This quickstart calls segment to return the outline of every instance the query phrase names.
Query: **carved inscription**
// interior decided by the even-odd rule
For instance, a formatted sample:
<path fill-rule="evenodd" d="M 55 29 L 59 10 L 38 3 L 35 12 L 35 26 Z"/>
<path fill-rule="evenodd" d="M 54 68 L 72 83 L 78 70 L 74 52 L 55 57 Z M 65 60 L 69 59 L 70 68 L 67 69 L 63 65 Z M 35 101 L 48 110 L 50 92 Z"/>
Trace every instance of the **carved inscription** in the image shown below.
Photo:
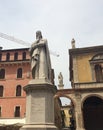
<path fill-rule="evenodd" d="M 43 122 L 44 118 L 45 106 L 44 108 L 45 104 L 44 106 L 45 102 L 45 98 L 41 97 L 43 98 L 39 97 L 41 98 L 37 97 L 36 98 L 32 98 L 31 105 L 31 122 L 37 122 L 38 121 Z"/>

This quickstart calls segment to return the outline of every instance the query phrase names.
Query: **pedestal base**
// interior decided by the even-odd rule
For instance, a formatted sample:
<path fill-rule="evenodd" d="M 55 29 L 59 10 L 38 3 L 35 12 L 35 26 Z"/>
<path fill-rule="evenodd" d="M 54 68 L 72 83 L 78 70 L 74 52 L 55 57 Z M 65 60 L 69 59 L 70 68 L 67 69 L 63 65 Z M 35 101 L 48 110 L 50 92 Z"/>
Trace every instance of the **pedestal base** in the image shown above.
<path fill-rule="evenodd" d="M 26 124 L 21 128 L 19 129 L 22 130 L 57 130 L 57 128 L 54 124 L 54 96 L 57 90 L 55 86 L 49 82 L 44 79 L 41 79 L 37 80 L 31 80 L 28 85 L 24 87 L 24 91 L 26 92 Z"/>
<path fill-rule="evenodd" d="M 75 130 L 87 130 L 84 128 L 78 128 Z"/>
<path fill-rule="evenodd" d="M 44 124 L 46 125 L 36 124 L 37 125 L 32 124 L 34 125 L 28 124 L 26 125 L 25 125 L 21 128 L 19 129 L 22 130 L 57 130 L 57 127 L 52 124 L 53 125 L 49 124 L 50 125 L 46 124 L 48 125 Z"/>

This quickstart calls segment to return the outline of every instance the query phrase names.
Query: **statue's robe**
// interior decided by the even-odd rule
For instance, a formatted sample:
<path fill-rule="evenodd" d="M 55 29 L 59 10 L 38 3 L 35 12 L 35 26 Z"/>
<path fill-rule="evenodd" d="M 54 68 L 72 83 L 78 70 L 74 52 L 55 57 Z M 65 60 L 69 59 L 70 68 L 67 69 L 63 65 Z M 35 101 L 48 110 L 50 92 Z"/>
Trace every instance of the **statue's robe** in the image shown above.
<path fill-rule="evenodd" d="M 47 79 L 51 80 L 51 67 L 50 56 L 48 47 L 47 40 L 45 39 L 40 39 L 40 41 L 38 43 L 36 42 L 33 43 L 31 47 L 31 65 L 32 75 L 33 79 Z"/>

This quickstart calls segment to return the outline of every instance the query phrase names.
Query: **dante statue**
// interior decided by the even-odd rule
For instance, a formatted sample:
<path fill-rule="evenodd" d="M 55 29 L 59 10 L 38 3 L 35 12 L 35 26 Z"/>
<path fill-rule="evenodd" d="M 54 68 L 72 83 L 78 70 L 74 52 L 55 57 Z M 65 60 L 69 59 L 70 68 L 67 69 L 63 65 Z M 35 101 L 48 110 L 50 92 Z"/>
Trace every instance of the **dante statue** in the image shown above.
<path fill-rule="evenodd" d="M 45 39 L 43 39 L 41 31 L 37 31 L 36 34 L 36 41 L 32 44 L 30 49 L 29 50 L 31 59 L 31 63 L 32 77 L 34 79 L 46 79 L 51 80 L 51 67 L 50 56 L 48 46 L 47 40 Z"/>
<path fill-rule="evenodd" d="M 63 77 L 61 71 L 58 76 L 59 85 L 63 85 Z"/>

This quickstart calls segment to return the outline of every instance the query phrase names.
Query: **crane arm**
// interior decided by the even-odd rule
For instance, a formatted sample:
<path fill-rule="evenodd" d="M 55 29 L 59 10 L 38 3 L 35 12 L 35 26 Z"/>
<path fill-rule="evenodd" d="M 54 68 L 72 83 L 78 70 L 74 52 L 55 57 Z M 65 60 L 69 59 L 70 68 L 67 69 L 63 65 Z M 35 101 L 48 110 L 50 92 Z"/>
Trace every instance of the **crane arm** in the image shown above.
<path fill-rule="evenodd" d="M 8 35 L 4 33 L 1 33 L 0 31 L 0 37 L 11 41 L 14 42 L 24 45 L 28 46 L 29 47 L 32 45 L 28 42 L 26 42 L 24 41 L 19 39 L 12 36 Z M 59 55 L 54 52 L 53 53 L 50 49 L 50 53 L 55 56 L 59 57 Z"/>
<path fill-rule="evenodd" d="M 1 37 L 8 40 L 19 43 L 20 44 L 25 45 L 30 47 L 30 43 L 24 41 L 16 38 L 12 36 L 10 36 L 6 34 L 0 32 L 0 37 Z"/>

